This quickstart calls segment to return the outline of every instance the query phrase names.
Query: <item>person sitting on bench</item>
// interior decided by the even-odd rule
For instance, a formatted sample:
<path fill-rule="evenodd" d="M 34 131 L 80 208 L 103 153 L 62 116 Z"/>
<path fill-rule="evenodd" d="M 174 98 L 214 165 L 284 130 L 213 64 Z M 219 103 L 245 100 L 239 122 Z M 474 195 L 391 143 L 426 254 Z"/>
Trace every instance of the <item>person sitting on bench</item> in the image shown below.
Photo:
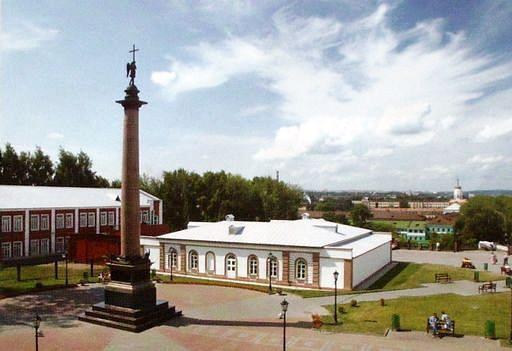
<path fill-rule="evenodd" d="M 433 337 L 437 336 L 438 332 L 438 326 L 437 328 L 438 319 L 437 314 L 434 312 L 432 316 L 429 317 L 429 326 L 433 333 Z"/>
<path fill-rule="evenodd" d="M 450 318 L 448 314 L 443 311 L 441 313 L 441 322 L 443 322 L 442 328 L 446 330 L 447 330 L 451 331 L 452 327 L 452 323 Z"/>

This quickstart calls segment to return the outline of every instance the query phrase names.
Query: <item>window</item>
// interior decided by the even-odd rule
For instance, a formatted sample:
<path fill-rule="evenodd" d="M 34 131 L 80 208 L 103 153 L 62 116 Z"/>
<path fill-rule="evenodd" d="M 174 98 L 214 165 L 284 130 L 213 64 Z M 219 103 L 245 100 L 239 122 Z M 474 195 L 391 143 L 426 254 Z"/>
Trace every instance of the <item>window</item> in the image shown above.
<path fill-rule="evenodd" d="M 256 276 L 258 275 L 258 258 L 255 256 L 250 256 L 249 259 L 249 265 L 248 263 L 249 269 L 249 275 Z"/>
<path fill-rule="evenodd" d="M 2 245 L 2 257 L 6 258 L 10 258 L 11 256 L 11 243 L 9 242 L 3 242 Z"/>
<path fill-rule="evenodd" d="M 41 239 L 40 244 L 40 254 L 43 255 L 48 255 L 49 253 L 49 239 Z"/>
<path fill-rule="evenodd" d="M 88 215 L 88 227 L 94 227 L 95 225 L 95 213 L 93 212 L 89 212 Z"/>
<path fill-rule="evenodd" d="M 14 232 L 22 232 L 23 230 L 23 216 L 21 215 L 17 215 L 13 217 L 13 226 Z"/>
<path fill-rule="evenodd" d="M 2 216 L 2 232 L 11 232 L 11 216 Z"/>
<path fill-rule="evenodd" d="M 66 228 L 72 228 L 74 227 L 73 214 L 71 213 L 67 213 L 65 217 L 66 217 Z M 79 219 L 82 221 L 82 218 Z"/>
<path fill-rule="evenodd" d="M 21 241 L 15 241 L 17 242 L 13 242 L 12 249 L 13 258 L 14 257 L 19 257 L 23 256 L 23 245 Z"/>
<path fill-rule="evenodd" d="M 170 248 L 168 252 L 168 268 L 176 268 L 177 266 L 177 252 L 174 248 Z"/>
<path fill-rule="evenodd" d="M 236 270 L 236 257 L 233 255 L 228 255 L 227 259 L 226 260 L 226 270 L 229 272 L 235 272 Z"/>
<path fill-rule="evenodd" d="M 213 252 L 208 252 L 206 255 L 206 271 L 212 273 L 210 272 L 215 272 L 215 256 Z"/>
<path fill-rule="evenodd" d="M 39 229 L 39 215 L 31 215 L 30 220 L 30 230 L 33 231 L 38 231 Z"/>
<path fill-rule="evenodd" d="M 49 230 L 49 216 L 48 214 L 45 214 L 41 215 L 41 225 L 40 229 L 45 231 Z"/>
<path fill-rule="evenodd" d="M 87 213 L 80 213 L 80 227 L 87 227 Z"/>
<path fill-rule="evenodd" d="M 65 226 L 64 214 L 57 214 L 56 217 L 56 221 L 55 226 L 56 224 L 56 229 L 63 229 Z"/>
<path fill-rule="evenodd" d="M 100 225 L 102 226 L 106 226 L 107 224 L 107 212 L 101 212 L 100 217 Z"/>
<path fill-rule="evenodd" d="M 30 255 L 32 256 L 39 255 L 39 240 L 35 239 L 37 240 L 31 240 L 30 243 Z"/>
<path fill-rule="evenodd" d="M 274 259 L 270 261 L 270 273 L 272 278 L 277 278 L 278 276 L 278 261 L 275 259 Z"/>
<path fill-rule="evenodd" d="M 192 270 L 197 270 L 198 268 L 198 255 L 196 251 L 190 251 L 189 256 L 189 269 Z"/>
<path fill-rule="evenodd" d="M 56 253 L 64 253 L 65 251 L 65 242 L 63 237 L 59 237 L 57 238 L 56 239 L 56 244 L 55 249 Z"/>
<path fill-rule="evenodd" d="M 142 223 L 149 223 L 149 213 L 147 210 L 142 212 Z"/>
<path fill-rule="evenodd" d="M 110 211 L 108 214 L 108 225 L 113 226 L 115 225 L 115 213 L 114 211 Z"/>
<path fill-rule="evenodd" d="M 296 261 L 295 268 L 295 278 L 298 280 L 304 280 L 306 279 L 307 265 L 306 261 L 304 259 L 300 258 Z"/>

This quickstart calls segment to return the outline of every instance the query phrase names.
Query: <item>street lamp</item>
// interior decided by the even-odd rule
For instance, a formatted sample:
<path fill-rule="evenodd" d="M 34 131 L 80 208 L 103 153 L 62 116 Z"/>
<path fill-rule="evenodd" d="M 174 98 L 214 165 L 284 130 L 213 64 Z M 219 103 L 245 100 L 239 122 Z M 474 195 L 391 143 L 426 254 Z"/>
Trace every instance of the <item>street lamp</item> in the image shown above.
<path fill-rule="evenodd" d="M 34 326 L 33 324 L 35 331 L 35 339 L 36 351 L 38 351 L 38 344 L 39 330 L 38 332 L 40 325 L 41 319 L 39 315 L 39 314 L 36 313 L 36 316 L 34 322 Z"/>
<path fill-rule="evenodd" d="M 275 256 L 273 256 L 271 252 L 270 252 L 268 256 L 268 270 L 269 282 L 268 293 L 271 294 L 272 294 L 272 262 L 275 258 Z"/>
<path fill-rule="evenodd" d="M 281 306 L 283 314 L 283 351 L 287 350 L 286 349 L 286 314 L 288 306 L 289 303 L 288 303 L 285 298 L 281 303 Z"/>
<path fill-rule="evenodd" d="M 333 273 L 334 279 L 334 286 L 335 288 L 334 293 L 335 291 L 334 298 L 334 320 L 336 324 L 338 323 L 337 314 L 337 283 L 339 275 L 339 273 L 340 272 L 336 271 Z"/>
<path fill-rule="evenodd" d="M 67 250 L 62 256 L 65 260 L 65 286 L 68 287 L 68 255 Z"/>

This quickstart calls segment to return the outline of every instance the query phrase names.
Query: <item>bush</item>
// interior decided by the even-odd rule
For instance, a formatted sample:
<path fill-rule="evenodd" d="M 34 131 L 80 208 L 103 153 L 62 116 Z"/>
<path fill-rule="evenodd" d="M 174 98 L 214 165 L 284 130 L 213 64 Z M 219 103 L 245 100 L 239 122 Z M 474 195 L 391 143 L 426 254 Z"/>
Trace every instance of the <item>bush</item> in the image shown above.
<path fill-rule="evenodd" d="M 353 307 L 357 307 L 358 305 L 358 304 L 357 300 L 353 299 L 352 299 L 350 303 L 350 306 Z"/>
<path fill-rule="evenodd" d="M 154 280 L 155 280 L 157 276 L 157 272 L 156 269 L 152 269 L 151 272 L 151 279 Z"/>
<path fill-rule="evenodd" d="M 380 306 L 385 306 L 385 301 L 382 297 L 380 300 Z"/>
<path fill-rule="evenodd" d="M 36 289 L 40 289 L 43 288 L 43 283 L 41 282 L 36 282 L 35 287 Z"/>
<path fill-rule="evenodd" d="M 345 312 L 345 310 L 343 306 L 338 306 L 338 313 L 340 314 L 344 314 Z"/>
<path fill-rule="evenodd" d="M 83 280 L 88 281 L 89 277 L 89 273 L 86 271 L 87 272 L 83 272 Z"/>
<path fill-rule="evenodd" d="M 493 320 L 487 320 L 485 323 L 485 337 L 490 339 L 494 339 L 496 338 L 496 334 L 495 321 Z"/>

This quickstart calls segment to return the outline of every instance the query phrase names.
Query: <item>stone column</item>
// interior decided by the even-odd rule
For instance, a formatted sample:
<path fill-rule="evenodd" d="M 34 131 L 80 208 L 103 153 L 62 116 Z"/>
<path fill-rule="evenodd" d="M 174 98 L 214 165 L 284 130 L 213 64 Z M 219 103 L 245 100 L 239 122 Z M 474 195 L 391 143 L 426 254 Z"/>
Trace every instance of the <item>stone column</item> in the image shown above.
<path fill-rule="evenodd" d="M 138 95 L 139 90 L 134 85 L 130 85 L 125 91 L 126 95 L 124 100 L 116 101 L 121 104 L 124 108 L 123 139 L 122 170 L 121 211 L 121 257 L 133 257 L 140 256 L 140 223 L 139 219 L 140 205 L 139 180 L 139 108 L 147 102 L 140 101 Z"/>

